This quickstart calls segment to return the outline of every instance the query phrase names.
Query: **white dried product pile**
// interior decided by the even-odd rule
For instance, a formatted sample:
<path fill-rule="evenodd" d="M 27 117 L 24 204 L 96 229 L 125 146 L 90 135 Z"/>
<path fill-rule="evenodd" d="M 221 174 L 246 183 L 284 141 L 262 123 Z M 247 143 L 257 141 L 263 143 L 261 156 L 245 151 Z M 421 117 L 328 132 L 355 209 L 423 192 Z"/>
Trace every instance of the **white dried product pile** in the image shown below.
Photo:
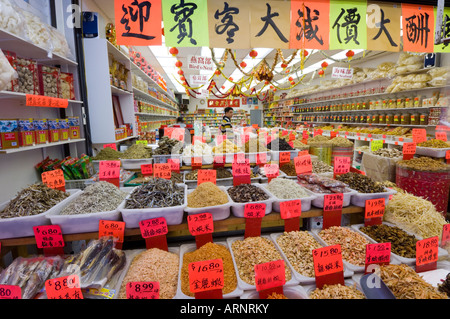
<path fill-rule="evenodd" d="M 144 251 L 134 258 L 122 283 L 118 297 L 120 299 L 126 299 L 126 285 L 131 282 L 159 282 L 160 286 L 159 295 L 160 299 L 172 299 L 176 295 L 178 278 L 179 264 L 179 256 L 173 253 L 165 251 L 155 248 Z"/>
<path fill-rule="evenodd" d="M 243 240 L 236 240 L 232 245 L 232 250 L 235 260 L 240 278 L 245 282 L 251 285 L 255 285 L 255 274 L 254 267 L 255 265 L 283 259 L 273 242 L 263 237 L 249 237 Z M 285 267 L 286 281 L 287 283 L 291 278 L 292 275 L 287 266 Z"/>
<path fill-rule="evenodd" d="M 277 238 L 277 243 L 296 272 L 306 277 L 315 277 L 314 264 L 312 252 L 314 250 L 322 247 L 315 238 L 305 231 L 294 231 L 290 232 L 285 232 L 284 234 Z"/>
<path fill-rule="evenodd" d="M 310 299 L 366 299 L 365 295 L 354 287 L 352 286 L 346 286 L 339 284 L 335 285 L 325 285 L 320 289 L 316 288 L 310 295 Z"/>
<path fill-rule="evenodd" d="M 329 245 L 341 245 L 342 255 L 343 260 L 348 262 L 353 265 L 360 266 L 365 266 L 366 246 L 369 242 L 366 238 L 354 231 L 348 228 L 338 226 L 334 226 L 327 229 L 323 230 L 319 232 L 319 236 Z"/>
<path fill-rule="evenodd" d="M 280 199 L 297 199 L 304 198 L 310 196 L 303 187 L 302 187 L 294 181 L 292 180 L 280 178 L 276 178 L 271 180 L 271 182 L 266 187 L 269 191 L 271 193 L 275 196 Z"/>

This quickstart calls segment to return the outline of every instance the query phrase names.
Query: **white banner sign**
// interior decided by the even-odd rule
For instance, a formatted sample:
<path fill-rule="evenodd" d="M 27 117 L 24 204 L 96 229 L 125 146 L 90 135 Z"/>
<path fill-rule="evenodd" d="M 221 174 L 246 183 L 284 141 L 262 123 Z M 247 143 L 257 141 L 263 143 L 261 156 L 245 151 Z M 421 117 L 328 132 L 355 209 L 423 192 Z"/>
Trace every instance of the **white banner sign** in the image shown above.
<path fill-rule="evenodd" d="M 333 67 L 332 74 L 332 78 L 343 79 L 352 79 L 353 77 L 353 70 L 352 68 L 338 67 Z"/>
<path fill-rule="evenodd" d="M 205 70 L 209 71 L 214 72 L 215 68 L 214 69 L 214 64 L 211 57 L 193 56 L 192 55 L 187 57 L 187 61 L 188 69 L 191 70 Z"/>
<path fill-rule="evenodd" d="M 210 77 L 209 75 L 190 75 L 190 80 L 189 85 L 192 87 L 199 87 L 203 85 L 207 84 Z"/>

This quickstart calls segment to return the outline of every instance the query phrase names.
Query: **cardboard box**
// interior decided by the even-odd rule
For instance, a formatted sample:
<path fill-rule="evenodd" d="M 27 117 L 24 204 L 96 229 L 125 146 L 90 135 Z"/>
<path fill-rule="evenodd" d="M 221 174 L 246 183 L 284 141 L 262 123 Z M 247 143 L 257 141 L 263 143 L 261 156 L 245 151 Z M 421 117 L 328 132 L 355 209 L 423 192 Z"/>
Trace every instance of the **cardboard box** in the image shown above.
<path fill-rule="evenodd" d="M 44 144 L 48 143 L 49 137 L 48 124 L 46 119 L 34 119 L 33 123 L 34 127 L 35 137 L 35 143 L 38 144 Z"/>
<path fill-rule="evenodd" d="M 60 140 L 60 130 L 59 119 L 48 119 L 49 138 L 49 142 L 52 143 L 61 141 Z"/>
<path fill-rule="evenodd" d="M 69 130 L 70 128 L 68 119 L 61 119 L 59 120 L 60 128 L 60 138 L 59 136 L 60 141 L 68 141 L 69 139 Z"/>
<path fill-rule="evenodd" d="M 19 119 L 18 123 L 19 127 L 19 145 L 20 147 L 27 146 L 34 146 L 35 144 L 35 133 L 33 119 L 29 118 L 31 119 Z"/>

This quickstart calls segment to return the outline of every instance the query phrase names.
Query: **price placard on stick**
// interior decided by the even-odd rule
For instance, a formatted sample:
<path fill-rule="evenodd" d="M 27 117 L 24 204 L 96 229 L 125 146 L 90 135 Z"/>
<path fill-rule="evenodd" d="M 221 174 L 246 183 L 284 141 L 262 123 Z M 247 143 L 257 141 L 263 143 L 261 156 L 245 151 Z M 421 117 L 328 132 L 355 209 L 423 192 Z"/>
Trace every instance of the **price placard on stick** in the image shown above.
<path fill-rule="evenodd" d="M 266 213 L 266 203 L 256 203 L 254 204 L 250 203 L 245 205 L 244 211 L 245 223 L 245 238 L 250 237 L 257 237 L 261 235 L 261 227 L 262 219 Z"/>
<path fill-rule="evenodd" d="M 302 211 L 302 205 L 301 200 L 292 200 L 290 201 L 285 201 L 280 203 L 280 217 L 284 220 L 284 224 L 285 232 L 299 231 L 300 227 L 300 218 Z"/>
<path fill-rule="evenodd" d="M 80 284 L 80 280 L 78 275 L 71 275 L 69 276 L 61 277 L 47 280 L 45 283 L 45 288 L 47 295 L 47 299 L 84 299 L 81 291 Z"/>
<path fill-rule="evenodd" d="M 416 153 L 416 143 L 404 143 L 403 146 L 403 159 L 405 160 L 409 160 L 413 158 Z"/>
<path fill-rule="evenodd" d="M 427 238 L 416 242 L 416 272 L 422 272 L 431 270 L 435 270 L 437 266 L 438 255 L 439 245 L 439 236 L 434 236 L 436 237 Z"/>
<path fill-rule="evenodd" d="M 62 169 L 58 169 L 56 170 L 55 170 L 44 172 L 41 175 L 42 180 L 43 184 L 44 184 L 50 188 L 54 189 L 58 189 L 64 191 L 65 191 L 65 187 L 66 183 L 65 182 L 64 173 Z"/>
<path fill-rule="evenodd" d="M 160 290 L 160 286 L 159 282 L 129 282 L 126 286 L 126 295 L 127 299 L 159 299 Z"/>
<path fill-rule="evenodd" d="M 412 132 L 413 141 L 415 144 L 419 144 L 427 141 L 427 133 L 425 129 L 413 129 Z"/>
<path fill-rule="evenodd" d="M 121 245 L 124 241 L 125 223 L 125 222 L 118 221 L 100 220 L 99 223 L 99 238 L 106 237 L 112 237 L 116 239 L 116 248 L 121 247 Z"/>
<path fill-rule="evenodd" d="M 349 172 L 350 172 L 351 164 L 351 158 L 348 157 L 336 156 L 334 160 L 334 176 L 336 176 L 346 174 Z"/>
<path fill-rule="evenodd" d="M 215 184 L 216 186 L 217 180 L 217 171 L 215 170 L 204 170 L 200 169 L 202 170 L 198 170 L 197 183 L 197 185 L 201 185 L 203 183 L 209 182 Z"/>
<path fill-rule="evenodd" d="M 378 225 L 382 224 L 382 219 L 384 215 L 385 209 L 385 199 L 383 198 L 380 198 L 376 199 L 366 200 L 365 207 L 365 226 L 374 225 Z"/>
<path fill-rule="evenodd" d="M 368 270 L 369 266 L 374 264 L 379 265 L 385 265 L 390 263 L 391 251 L 391 242 L 386 243 L 366 244 L 366 250 L 365 269 L 365 273 L 369 272 Z"/>
<path fill-rule="evenodd" d="M 285 285 L 286 281 L 285 272 L 285 264 L 284 260 L 277 260 L 261 264 L 257 264 L 254 266 L 255 276 L 255 285 L 258 292 L 269 289 L 277 287 L 281 287 Z"/>
<path fill-rule="evenodd" d="M 296 171 L 297 175 L 312 173 L 312 169 L 313 171 L 311 156 L 309 155 L 301 155 L 303 156 L 299 156 L 294 159 L 294 164 Z"/>
<path fill-rule="evenodd" d="M 445 247 L 448 244 L 450 244 L 450 224 L 444 224 L 442 234 L 441 247 Z"/>
<path fill-rule="evenodd" d="M 437 132 L 436 131 L 435 136 L 437 140 L 441 140 L 447 142 L 447 132 Z"/>
<path fill-rule="evenodd" d="M 279 165 L 277 164 L 266 164 L 264 167 L 264 173 L 268 179 L 269 184 L 271 180 L 278 177 L 279 175 Z"/>
<path fill-rule="evenodd" d="M 21 288 L 20 286 L 8 285 L 0 285 L 0 300 L 7 300 L 22 299 L 22 293 Z"/>
<path fill-rule="evenodd" d="M 171 178 L 171 174 L 172 172 L 170 164 L 166 163 L 161 163 L 159 164 L 154 164 L 154 177 L 157 178 L 165 179 L 170 180 Z"/>
<path fill-rule="evenodd" d="M 341 246 L 339 245 L 334 245 L 330 246 L 312 250 L 314 267 L 317 288 L 321 289 L 325 284 L 331 285 L 336 284 L 340 284 L 344 285 L 344 280 L 343 269 L 344 269 L 342 257 Z"/>
<path fill-rule="evenodd" d="M 141 165 L 141 172 L 143 176 L 152 176 L 153 174 L 153 165 L 151 164 L 143 164 L 145 165 Z"/>
<path fill-rule="evenodd" d="M 284 165 L 285 164 L 290 163 L 291 159 L 291 152 L 280 152 L 279 155 L 279 162 L 280 166 Z"/>
<path fill-rule="evenodd" d="M 325 194 L 324 197 L 323 229 L 327 229 L 334 226 L 341 226 L 342 214 L 343 203 L 344 195 L 342 194 Z"/>
<path fill-rule="evenodd" d="M 224 287 L 224 276 L 223 263 L 222 259 L 216 259 L 214 260 L 209 260 L 190 263 L 188 267 L 189 269 L 189 285 L 191 293 L 195 294 L 196 299 L 223 299 L 222 290 Z"/>
<path fill-rule="evenodd" d="M 179 173 L 180 172 L 180 168 L 181 164 L 180 163 L 180 159 L 168 159 L 167 163 L 170 165 L 172 173 L 173 172 Z"/>
<path fill-rule="evenodd" d="M 166 219 L 162 217 L 152 219 L 140 221 L 139 224 L 141 235 L 145 240 L 147 249 L 157 248 L 168 252 L 168 247 L 166 235 L 168 234 L 168 227 Z"/>
<path fill-rule="evenodd" d="M 65 244 L 60 226 L 58 225 L 45 225 L 43 226 L 37 226 L 33 227 L 33 229 L 35 236 L 37 246 L 39 249 L 56 248 L 61 248 L 65 246 Z"/>
<path fill-rule="evenodd" d="M 99 180 L 102 181 L 106 181 L 111 183 L 117 186 L 118 187 L 120 187 L 120 168 L 121 162 L 119 161 L 100 161 L 99 166 Z"/>
<path fill-rule="evenodd" d="M 117 151 L 117 145 L 115 144 L 106 144 L 102 146 L 105 148 L 110 148 L 116 151 Z"/>
<path fill-rule="evenodd" d="M 196 239 L 197 249 L 201 247 L 207 243 L 213 242 L 212 236 L 214 229 L 213 217 L 211 213 L 200 213 L 202 214 L 188 215 L 187 219 L 189 231 Z"/>

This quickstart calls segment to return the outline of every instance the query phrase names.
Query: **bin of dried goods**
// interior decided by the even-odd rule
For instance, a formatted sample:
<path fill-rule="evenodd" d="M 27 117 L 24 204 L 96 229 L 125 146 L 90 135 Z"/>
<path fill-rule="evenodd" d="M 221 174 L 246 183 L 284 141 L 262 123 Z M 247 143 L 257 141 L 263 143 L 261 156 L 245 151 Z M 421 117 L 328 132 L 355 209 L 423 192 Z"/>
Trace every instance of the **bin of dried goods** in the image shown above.
<path fill-rule="evenodd" d="M 450 185 L 450 166 L 437 160 L 427 157 L 423 157 L 419 158 L 414 158 L 410 160 L 404 160 L 397 162 L 396 171 L 396 185 L 409 193 L 426 199 L 430 201 L 435 205 L 437 210 L 443 214 L 446 214 L 447 210 Z"/>
<path fill-rule="evenodd" d="M 216 171 L 216 185 L 219 186 L 229 186 L 233 185 L 233 176 L 231 170 L 224 168 L 213 169 Z M 198 170 L 194 170 L 192 171 L 188 171 L 184 172 L 184 178 L 183 182 L 188 186 L 188 189 L 193 189 L 197 187 L 198 181 Z"/>
<path fill-rule="evenodd" d="M 283 202 L 295 200 L 301 200 L 302 212 L 311 210 L 311 204 L 315 197 L 312 193 L 307 190 L 294 181 L 292 180 L 281 178 L 271 179 L 271 182 L 267 184 L 263 184 L 263 187 L 268 190 L 270 194 L 274 196 L 274 199 L 272 207 L 274 212 L 279 213 L 281 212 L 280 204 Z"/>
<path fill-rule="evenodd" d="M 317 156 L 319 160 L 324 162 L 329 165 L 332 165 L 332 153 L 333 145 L 331 144 L 332 140 L 330 138 L 320 135 L 318 135 L 310 139 L 308 139 L 308 144 L 311 148 L 309 150 L 310 154 Z"/>
<path fill-rule="evenodd" d="M 120 155 L 120 159 L 123 169 L 141 169 L 141 165 L 153 164 L 152 155 L 152 149 L 146 145 L 139 144 L 135 144 L 131 146 Z"/>
<path fill-rule="evenodd" d="M 238 271 L 238 285 L 241 290 L 255 290 L 255 265 L 261 264 L 273 261 L 284 260 L 285 262 L 285 278 L 286 282 L 285 286 L 293 286 L 298 284 L 298 282 L 293 276 L 291 272 L 280 252 L 272 241 L 268 236 L 263 236 L 259 237 L 236 237 L 227 239 L 228 246 L 231 247 L 232 256 L 235 267 Z"/>
<path fill-rule="evenodd" d="M 258 139 L 254 138 L 250 138 L 245 144 L 243 148 L 245 152 L 246 156 L 250 163 L 257 163 L 259 153 L 260 154 L 265 154 L 266 156 L 267 162 L 270 162 L 271 158 L 271 154 L 269 149 L 267 149 L 264 143 Z"/>
<path fill-rule="evenodd" d="M 395 182 L 395 177 L 396 163 L 401 160 L 403 156 L 402 152 L 396 149 L 381 149 L 374 152 L 364 152 L 362 159 L 362 164 L 366 173 L 366 175 L 376 182 L 380 182 L 387 181 Z"/>
<path fill-rule="evenodd" d="M 315 285 L 307 288 L 309 299 L 367 299 L 362 291 L 358 289 L 356 283 L 351 280 L 345 281 L 345 285 L 339 284 L 329 285 L 325 285 L 319 289 Z"/>
<path fill-rule="evenodd" d="M 189 282 L 189 264 L 195 262 L 208 260 L 223 259 L 224 288 L 222 289 L 223 297 L 226 299 L 239 297 L 244 292 L 238 287 L 237 274 L 227 242 L 218 242 L 216 243 L 208 243 L 197 249 L 196 244 L 189 244 L 181 245 L 180 250 L 180 257 L 181 261 L 180 265 L 177 294 L 177 299 L 192 299 L 196 296 L 190 291 Z"/>
<path fill-rule="evenodd" d="M 332 166 L 334 163 L 334 159 L 337 157 L 346 157 L 353 161 L 354 151 L 354 143 L 350 140 L 346 138 L 342 137 L 336 137 L 332 139 L 331 138 L 330 142 L 332 146 L 331 162 Z"/>
<path fill-rule="evenodd" d="M 183 148 L 183 143 L 176 139 L 172 139 L 164 135 L 160 140 L 157 148 L 153 152 L 153 156 L 154 163 L 167 163 L 169 159 L 179 159 L 181 163 L 181 155 Z"/>
<path fill-rule="evenodd" d="M 343 263 L 346 268 L 357 273 L 363 272 L 365 267 L 366 245 L 370 243 L 365 237 L 349 227 L 337 226 L 333 226 L 323 230 L 315 229 L 312 232 L 323 246 L 341 245 Z"/>
<path fill-rule="evenodd" d="M 278 138 L 276 139 L 271 141 L 267 146 L 271 153 L 271 160 L 277 162 L 278 162 L 280 157 L 280 153 L 286 152 L 290 152 L 291 154 L 291 160 L 298 156 L 299 150 L 292 147 L 287 141 L 283 139 Z"/>
<path fill-rule="evenodd" d="M 216 156 L 225 156 L 225 163 L 229 164 L 234 162 L 235 153 L 236 154 L 240 152 L 245 152 L 239 146 L 230 141 L 230 140 L 226 139 L 221 143 L 213 148 L 213 155 Z"/>
<path fill-rule="evenodd" d="M 366 200 L 380 198 L 385 198 L 385 203 L 387 206 L 390 196 L 396 194 L 396 191 L 392 189 L 388 189 L 376 183 L 374 180 L 367 176 L 357 173 L 351 172 L 346 174 L 342 175 L 336 177 L 336 179 L 348 185 L 348 187 L 358 192 L 352 196 L 351 204 L 360 207 L 365 207 Z"/>
<path fill-rule="evenodd" d="M 325 195 L 334 194 L 343 194 L 343 207 L 346 207 L 350 205 L 352 197 L 358 192 L 350 188 L 344 183 L 329 177 L 320 176 L 316 174 L 302 174 L 298 176 L 298 183 L 305 188 L 311 192 L 315 197 L 312 202 L 312 205 L 319 208 L 323 208 L 324 206 Z"/>
<path fill-rule="evenodd" d="M 227 188 L 228 194 L 232 201 L 231 210 L 234 216 L 242 218 L 244 217 L 245 205 L 250 203 L 255 204 L 266 204 L 265 215 L 271 214 L 272 210 L 272 204 L 275 200 L 274 196 L 269 193 L 261 184 L 242 184 L 240 185 Z"/>
<path fill-rule="evenodd" d="M 187 187 L 169 180 L 158 178 L 152 178 L 149 182 L 135 188 L 126 198 L 119 207 L 123 220 L 129 228 L 139 228 L 139 222 L 145 220 L 161 217 L 165 218 L 168 225 L 177 225 L 182 223 L 184 209 L 187 204 Z"/>
<path fill-rule="evenodd" d="M 29 186 L 19 191 L 14 198 L 0 205 L 0 239 L 10 238 L 27 237 L 34 236 L 33 226 L 49 225 L 50 221 L 45 217 L 50 209 L 56 206 L 64 206 L 68 199 L 81 191 L 79 190 L 68 190 L 65 192 L 50 188 L 40 182 Z"/>
<path fill-rule="evenodd" d="M 107 220 L 116 221 L 121 220 L 121 215 L 118 208 L 132 189 L 133 188 L 124 188 L 120 189 L 111 183 L 102 181 L 88 186 L 81 192 L 73 196 L 66 202 L 64 206 L 58 206 L 50 209 L 46 217 L 50 220 L 52 224 L 60 226 L 63 233 L 68 234 L 93 232 L 97 231 L 100 220 Z"/>
<path fill-rule="evenodd" d="M 433 139 L 417 144 L 416 150 L 416 154 L 419 155 L 432 157 L 439 158 L 445 158 L 446 154 L 447 151 L 450 150 L 450 146 L 449 142 L 444 141 L 437 139 Z"/>
<path fill-rule="evenodd" d="M 214 221 L 226 219 L 230 216 L 232 201 L 227 192 L 225 187 L 217 186 L 210 182 L 199 184 L 194 190 L 188 190 L 187 205 L 185 209 L 185 212 L 190 215 L 208 212 L 212 214 Z"/>
<path fill-rule="evenodd" d="M 126 187 L 133 187 L 148 183 L 153 177 L 151 176 L 143 176 L 141 172 L 137 173 L 137 177 L 128 181 L 128 182 L 123 185 Z M 171 173 L 171 178 L 170 180 L 174 182 L 179 184 L 183 184 L 183 179 L 184 177 L 182 173 L 178 173 L 173 171 Z"/>
<path fill-rule="evenodd" d="M 188 166 L 191 166 L 192 158 L 193 157 L 201 157 L 202 159 L 202 164 L 204 165 L 208 165 L 213 163 L 214 159 L 213 152 L 213 148 L 207 144 L 202 142 L 196 141 L 194 145 L 187 145 L 183 150 L 182 155 L 183 163 Z"/>
<path fill-rule="evenodd" d="M 117 299 L 127 299 L 126 288 L 129 283 L 136 282 L 159 282 L 159 299 L 174 299 L 176 295 L 177 291 L 179 268 L 179 248 L 169 247 L 168 251 L 166 251 L 156 248 L 146 250 L 135 253 L 132 257 L 131 263 L 127 269 L 125 276 L 122 276 L 120 289 L 117 294 Z"/>
<path fill-rule="evenodd" d="M 283 294 L 280 294 L 275 292 L 268 296 L 267 299 L 289 299 L 293 300 L 298 299 L 308 299 L 308 297 L 305 289 L 301 286 L 296 286 L 292 287 L 283 287 Z M 258 291 L 245 291 L 240 297 L 240 299 L 259 299 L 261 298 Z"/>

